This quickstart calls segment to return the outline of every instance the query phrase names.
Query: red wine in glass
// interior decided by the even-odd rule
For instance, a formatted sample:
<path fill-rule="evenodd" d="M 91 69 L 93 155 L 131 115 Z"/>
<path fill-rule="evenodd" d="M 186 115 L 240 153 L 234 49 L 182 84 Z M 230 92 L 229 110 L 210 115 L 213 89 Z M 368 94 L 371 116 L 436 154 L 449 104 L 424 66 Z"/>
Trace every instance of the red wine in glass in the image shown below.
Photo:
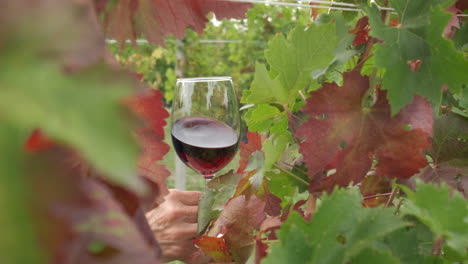
<path fill-rule="evenodd" d="M 176 120 L 172 127 L 172 140 L 175 150 L 179 157 L 185 164 L 198 172 L 206 178 L 210 178 L 218 171 L 228 164 L 233 158 L 236 152 L 238 143 L 238 135 L 232 128 L 222 122 L 201 116 L 196 116 L 192 117 L 186 117 Z"/>
<path fill-rule="evenodd" d="M 240 120 L 238 103 L 231 77 L 226 76 L 212 77 L 178 78 L 175 88 L 171 114 L 172 134 L 173 146 L 178 156 L 185 164 L 196 171 L 206 179 L 210 179 L 233 159 L 237 150 L 240 132 Z"/>

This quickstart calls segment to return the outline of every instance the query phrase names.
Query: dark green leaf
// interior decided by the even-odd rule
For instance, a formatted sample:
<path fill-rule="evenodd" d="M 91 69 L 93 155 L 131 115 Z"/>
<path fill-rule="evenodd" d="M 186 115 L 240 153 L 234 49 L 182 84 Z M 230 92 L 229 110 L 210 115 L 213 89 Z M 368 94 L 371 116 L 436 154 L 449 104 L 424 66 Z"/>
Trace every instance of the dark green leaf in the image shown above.
<path fill-rule="evenodd" d="M 382 264 L 395 264 L 400 263 L 398 259 L 393 256 L 390 252 L 381 252 L 371 248 L 367 248 L 364 250 L 360 252 L 357 256 L 352 259 L 350 263 L 365 264 L 373 264 L 377 263 Z"/>
<path fill-rule="evenodd" d="M 30 200 L 32 194 L 28 187 L 28 180 L 25 176 L 24 170 L 25 162 L 22 150 L 22 146 L 26 137 L 21 137 L 21 131 L 3 120 L 0 123 L 0 204 L 2 211 L 0 214 L 0 224 L 3 228 L 2 234 L 0 238 L 0 263 L 46 263 L 46 259 L 38 241 L 37 222 L 33 220 L 30 210 Z"/>
<path fill-rule="evenodd" d="M 387 97 L 392 107 L 392 115 L 396 114 L 406 105 L 412 102 L 413 96 L 417 94 L 427 98 L 437 110 L 442 96 L 442 87 L 445 83 L 455 93 L 460 90 L 461 86 L 468 82 L 466 71 L 468 67 L 468 62 L 464 59 L 463 54 L 455 50 L 453 43 L 442 37 L 442 33 L 451 15 L 442 11 L 439 1 L 411 0 L 391 0 L 391 6 L 396 9 L 400 25 L 396 27 L 387 26 L 381 20 L 381 14 L 377 7 L 366 8 L 370 21 L 372 35 L 383 40 L 383 44 L 379 44 L 375 54 L 377 67 L 387 69 L 382 82 L 382 89 L 388 90 Z M 418 70 L 411 69 L 408 64 L 414 60 L 420 60 L 421 64 Z"/>
<path fill-rule="evenodd" d="M 468 201 L 463 198 L 458 192 L 449 193 L 449 189 L 447 186 L 437 187 L 435 185 L 419 183 L 415 192 L 407 190 L 408 200 L 404 202 L 402 209 L 403 214 L 416 216 L 419 220 L 425 224 L 435 233 L 437 237 L 443 237 L 446 241 L 447 246 L 453 249 L 461 255 L 464 256 L 468 247 L 468 222 L 465 220 L 468 219 Z"/>
<path fill-rule="evenodd" d="M 277 260 L 301 258 L 296 263 L 345 263 L 373 245 L 376 241 L 388 234 L 404 226 L 404 222 L 393 215 L 391 210 L 380 208 L 370 209 L 361 207 L 361 198 L 357 189 L 346 190 L 338 189 L 333 192 L 331 196 L 324 197 L 322 203 L 310 222 L 306 222 L 300 217 L 291 216 L 282 227 L 279 232 L 280 243 L 272 246 L 271 253 L 267 258 L 265 263 L 282 263 Z M 296 257 L 298 250 L 301 255 Z"/>

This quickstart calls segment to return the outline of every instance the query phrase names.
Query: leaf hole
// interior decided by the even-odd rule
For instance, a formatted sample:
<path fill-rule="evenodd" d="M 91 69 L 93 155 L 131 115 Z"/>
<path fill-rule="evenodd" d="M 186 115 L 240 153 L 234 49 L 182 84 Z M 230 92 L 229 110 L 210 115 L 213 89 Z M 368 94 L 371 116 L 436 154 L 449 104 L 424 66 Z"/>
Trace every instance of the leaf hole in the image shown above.
<path fill-rule="evenodd" d="M 328 118 L 328 115 L 326 113 L 322 113 L 322 114 L 316 116 L 315 118 L 318 120 L 324 120 Z"/>
<path fill-rule="evenodd" d="M 346 149 L 347 143 L 346 141 L 342 141 L 340 144 L 340 146 L 339 146 L 342 151 L 345 147 Z"/>
<path fill-rule="evenodd" d="M 87 249 L 90 255 L 100 258 L 109 258 L 119 253 L 119 250 L 108 245 L 100 241 L 92 241 L 87 245 Z"/>
<path fill-rule="evenodd" d="M 346 244 L 347 241 L 345 236 L 342 235 L 338 235 L 336 238 L 337 242 L 343 245 Z"/>
<path fill-rule="evenodd" d="M 326 174 L 326 176 L 329 176 L 335 174 L 337 170 L 336 171 L 336 167 L 335 169 L 328 170 Z"/>
<path fill-rule="evenodd" d="M 412 125 L 410 124 L 404 124 L 403 127 L 404 130 L 407 131 L 411 131 L 412 129 Z"/>

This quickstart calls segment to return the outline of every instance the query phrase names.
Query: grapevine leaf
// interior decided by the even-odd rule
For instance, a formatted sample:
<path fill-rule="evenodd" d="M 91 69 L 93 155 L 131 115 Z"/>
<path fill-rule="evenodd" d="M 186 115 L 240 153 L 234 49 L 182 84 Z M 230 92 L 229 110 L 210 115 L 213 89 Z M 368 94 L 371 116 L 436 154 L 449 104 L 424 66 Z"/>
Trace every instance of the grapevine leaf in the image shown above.
<path fill-rule="evenodd" d="M 0 257 L 0 263 L 47 263 L 46 259 L 40 246 L 37 237 L 39 227 L 36 220 L 31 221 L 30 203 L 31 193 L 27 185 L 28 180 L 24 173 L 25 159 L 23 155 L 21 146 L 24 140 L 21 136 L 21 130 L 2 120 L 0 123 L 0 203 L 4 211 L 0 216 L 0 223 L 4 228 L 3 234 L 0 240 L 0 251 L 4 253 Z"/>
<path fill-rule="evenodd" d="M 251 253 L 254 240 L 252 232 L 259 227 L 265 218 L 264 207 L 265 209 L 265 202 L 254 196 L 248 198 L 244 195 L 240 195 L 230 200 L 226 205 L 219 217 L 215 222 L 212 229 L 206 234 L 209 236 L 216 237 L 222 233 L 232 255 L 236 261 L 241 263 L 245 262 Z"/>
<path fill-rule="evenodd" d="M 273 133 L 278 132 L 280 133 L 286 131 L 288 127 L 288 120 L 285 112 L 281 112 L 278 108 L 267 104 L 260 104 L 255 107 L 250 109 L 245 116 L 249 131 L 258 132 L 268 132 Z"/>
<path fill-rule="evenodd" d="M 466 22 L 461 28 L 457 30 L 455 34 L 453 39 L 455 47 L 459 50 L 463 50 L 462 49 L 468 42 L 468 25 Z"/>
<path fill-rule="evenodd" d="M 30 201 L 35 220 L 42 225 L 39 234 L 40 241 L 48 241 L 43 247 L 48 250 L 52 259 L 61 259 L 66 263 L 76 259 L 81 263 L 100 263 L 104 262 L 119 263 L 127 263 L 134 260 L 135 255 L 140 256 L 137 263 L 157 263 L 159 256 L 159 250 L 152 233 L 141 210 L 129 211 L 130 207 L 120 199 L 124 198 L 103 184 L 82 176 L 82 169 L 86 169 L 87 165 L 82 162 L 77 163 L 80 158 L 76 153 L 60 146 L 54 147 L 40 152 L 29 154 L 27 158 L 26 175 L 28 179 L 28 186 L 34 193 L 34 198 L 30 197 Z"/>
<path fill-rule="evenodd" d="M 240 145 L 240 156 L 239 167 L 237 172 L 240 173 L 244 172 L 248 162 L 248 160 L 251 154 L 256 151 L 260 151 L 262 146 L 262 140 L 261 136 L 257 133 L 252 132 L 248 132 L 247 135 L 247 142 L 241 142 Z"/>
<path fill-rule="evenodd" d="M 445 183 L 454 189 L 459 191 L 468 197 L 468 141 L 468 119 L 453 113 L 449 113 L 438 117 L 435 121 L 434 126 L 434 130 L 433 143 L 431 147 L 427 152 L 433 161 L 432 165 L 425 168 L 418 174 L 418 178 L 422 179 L 424 182 Z"/>
<path fill-rule="evenodd" d="M 111 72 L 103 67 L 95 67 L 91 71 L 69 76 L 64 75 L 58 66 L 51 63 L 28 60 L 21 60 L 13 56 L 3 57 L 2 62 L 18 71 L 1 72 L 0 79 L 2 88 L 0 92 L 1 97 L 0 108 L 5 118 L 12 120 L 18 124 L 32 129 L 40 126 L 50 137 L 67 143 L 81 151 L 84 157 L 91 161 L 96 168 L 104 173 L 111 181 L 129 186 L 137 190 L 142 190 L 142 185 L 134 175 L 137 155 L 137 149 L 135 141 L 131 137 L 129 128 L 121 122 L 123 108 L 119 103 L 129 92 L 128 83 L 115 80 L 105 80 Z M 17 77 L 27 74 L 28 78 Z M 13 105 L 8 102 L 18 102 Z"/>
<path fill-rule="evenodd" d="M 426 260 L 430 254 L 431 248 L 434 240 L 432 232 L 424 225 L 416 219 L 410 218 L 412 225 L 403 229 L 400 229 L 386 236 L 383 241 L 388 248 L 392 251 L 393 255 L 399 259 L 400 263 L 405 264 L 439 263 L 437 262 L 426 262 Z"/>
<path fill-rule="evenodd" d="M 251 172 L 249 176 L 249 180 L 250 184 L 254 189 L 254 190 L 258 190 L 263 182 L 264 168 L 265 162 L 264 155 L 261 151 L 257 151 L 253 153 L 252 153 L 249 159 L 249 162 L 246 169 L 244 169 L 248 172 Z"/>
<path fill-rule="evenodd" d="M 265 211 L 268 215 L 275 216 L 280 214 L 281 210 L 281 205 L 280 207 L 281 200 L 276 196 L 269 191 L 267 180 L 265 177 L 265 168 L 264 170 L 265 162 L 263 152 L 257 151 L 250 156 L 249 160 L 249 164 L 247 166 L 245 176 L 240 180 L 236 189 L 235 196 L 244 195 L 248 196 L 255 195 L 259 199 L 265 202 Z"/>
<path fill-rule="evenodd" d="M 163 96 L 161 92 L 157 90 L 153 90 L 148 93 L 134 96 L 128 99 L 126 102 L 128 106 L 137 116 L 141 118 L 144 124 L 137 132 L 139 141 L 142 151 L 138 158 L 138 168 L 139 174 L 147 178 L 157 185 L 158 189 L 158 196 L 154 199 L 157 203 L 162 201 L 162 199 L 167 193 L 167 188 L 164 182 L 170 173 L 165 166 L 156 162 L 163 159 L 164 155 L 169 151 L 169 147 L 164 141 L 164 131 L 163 129 L 166 124 L 165 120 L 169 115 L 161 101 Z"/>
<path fill-rule="evenodd" d="M 454 96 L 459 100 L 459 106 L 465 109 L 463 116 L 468 117 L 468 88 L 466 85 L 463 90 L 462 90 L 460 94 Z"/>
<path fill-rule="evenodd" d="M 274 137 L 273 136 L 267 139 L 264 143 L 262 150 L 265 154 L 265 160 L 264 169 L 265 171 L 271 169 L 274 164 L 279 160 L 290 142 L 292 141 L 292 137 L 289 132 L 285 132 L 285 133 L 278 135 Z"/>
<path fill-rule="evenodd" d="M 468 167 L 460 167 L 454 166 L 448 163 L 442 163 L 434 166 L 435 167 L 428 166 L 421 171 L 417 176 L 425 182 L 437 183 L 438 184 L 444 183 L 456 190 L 460 192 L 466 197 L 468 197 Z"/>
<path fill-rule="evenodd" d="M 231 171 L 225 174 L 214 178 L 207 183 L 207 188 L 201 195 L 199 203 L 198 218 L 198 229 L 199 233 L 202 233 L 208 225 L 211 220 L 219 216 L 219 215 L 227 201 L 234 195 L 236 188 L 238 182 L 242 175 L 234 173 Z"/>
<path fill-rule="evenodd" d="M 270 66 L 270 76 L 274 76 L 274 78 L 278 78 L 282 85 L 288 92 L 288 100 L 282 103 L 289 103 L 293 99 L 297 97 L 297 91 L 303 89 L 311 81 L 310 74 L 317 70 L 326 68 L 334 57 L 333 52 L 337 46 L 337 41 L 335 25 L 330 23 L 318 26 L 312 23 L 307 29 L 301 26 L 297 27 L 289 34 L 287 40 L 282 34 L 276 35 L 274 39 L 269 42 L 269 47 L 265 52 L 265 56 Z M 269 89 L 270 87 L 263 86 L 263 89 Z"/>
<path fill-rule="evenodd" d="M 453 165 L 464 166 L 468 166 L 468 118 L 453 114 L 447 114 L 439 117 L 435 120 L 433 142 L 432 146 L 428 151 L 428 155 L 431 156 L 435 164 L 440 164 L 446 162 L 448 162 Z"/>
<path fill-rule="evenodd" d="M 265 176 L 268 180 L 268 185 L 270 192 L 281 199 L 281 205 L 283 208 L 289 204 L 292 197 L 296 194 L 297 186 L 305 186 L 303 183 L 298 181 L 283 171 L 276 172 L 276 171 L 271 170 L 267 172 Z M 307 175 L 305 175 L 307 181 Z M 302 188 L 307 189 L 308 188 Z"/>
<path fill-rule="evenodd" d="M 209 224 L 211 220 L 215 218 L 219 215 L 218 212 L 213 210 L 212 208 L 215 201 L 215 192 L 208 189 L 203 192 L 200 196 L 198 207 L 197 219 L 198 225 L 198 233 L 201 234 L 203 233 Z"/>
<path fill-rule="evenodd" d="M 384 44 L 379 44 L 375 54 L 377 67 L 387 69 L 382 82 L 382 88 L 388 91 L 387 97 L 392 109 L 392 115 L 396 114 L 406 105 L 412 102 L 413 95 L 420 95 L 426 98 L 438 109 L 442 96 L 442 87 L 445 83 L 455 93 L 460 90 L 462 85 L 468 83 L 468 76 L 465 71 L 468 67 L 468 62 L 464 59 L 463 54 L 455 50 L 453 44 L 442 36 L 445 26 L 452 15 L 440 10 L 439 1 L 411 0 L 392 0 L 391 5 L 398 13 L 399 27 L 386 26 L 381 20 L 380 12 L 377 7 L 366 8 L 368 13 L 371 26 L 371 35 L 384 40 Z M 413 60 L 421 60 L 419 71 L 414 71 L 406 64 Z"/>
<path fill-rule="evenodd" d="M 395 264 L 400 263 L 398 259 L 393 256 L 392 256 L 391 252 L 381 252 L 371 248 L 367 248 L 364 250 L 358 255 L 351 260 L 351 263 L 370 264 L 376 263 L 387 264 Z"/>
<path fill-rule="evenodd" d="M 344 73 L 344 85 L 340 87 L 334 83 L 325 83 L 320 90 L 312 92 L 303 111 L 310 116 L 307 122 L 301 125 L 295 135 L 306 140 L 299 145 L 311 179 L 318 173 L 322 172 L 334 162 L 337 172 L 330 176 L 317 180 L 316 184 L 311 185 L 312 190 L 331 190 L 335 184 L 345 186 L 352 182 L 359 183 L 369 170 L 374 158 L 378 161 L 376 168 L 379 175 L 390 177 L 407 178 L 414 174 L 428 163 L 422 152 L 430 146 L 430 137 L 432 133 L 432 112 L 429 104 L 423 98 L 415 97 L 413 103 L 409 105 L 396 116 L 392 118 L 390 114 L 390 107 L 385 98 L 385 92 L 380 91 L 376 103 L 370 108 L 361 105 L 361 101 L 369 87 L 368 78 L 361 76 L 357 71 Z"/>
<path fill-rule="evenodd" d="M 310 235 L 308 232 L 308 226 L 301 216 L 297 213 L 294 213 L 289 216 L 288 221 L 281 226 L 281 229 L 276 232 L 278 236 L 280 245 L 275 244 L 271 245 L 267 257 L 261 262 L 267 264 L 299 263 L 310 263 L 311 251 L 310 253 L 311 247 L 309 243 Z"/>
<path fill-rule="evenodd" d="M 97 6 L 97 10 L 103 19 L 103 25 L 108 36 L 117 40 L 123 48 L 126 40 L 134 40 L 138 37 L 143 36 L 153 44 L 163 44 L 163 38 L 173 34 L 179 39 L 184 36 L 186 28 L 191 28 L 198 33 L 202 32 L 208 20 L 206 17 L 209 12 L 214 12 L 218 18 L 243 18 L 246 10 L 253 5 L 246 3 L 218 2 L 217 0 L 195 0 L 191 1 L 177 0 L 172 1 L 160 0 L 120 0 L 117 2 L 110 0 L 99 1 L 95 0 L 97 2 L 102 2 Z"/>
<path fill-rule="evenodd" d="M 201 238 L 195 238 L 194 243 L 204 252 L 211 257 L 212 257 L 214 261 L 222 263 L 232 262 L 232 259 L 225 241 L 223 237 L 217 237 L 201 236 Z"/>
<path fill-rule="evenodd" d="M 368 34 L 370 29 L 367 16 L 364 16 L 357 21 L 355 26 L 356 27 L 349 31 L 351 32 L 349 33 L 356 35 L 353 41 L 353 45 L 357 46 L 358 45 L 362 44 L 367 43 L 368 39 Z"/>
<path fill-rule="evenodd" d="M 26 150 L 30 152 L 34 152 L 48 149 L 52 147 L 57 143 L 53 141 L 53 140 L 47 137 L 38 129 L 37 129 L 33 131 L 33 132 L 26 142 L 24 146 L 25 150 Z"/>
<path fill-rule="evenodd" d="M 363 206 L 368 207 L 375 207 L 386 203 L 389 197 L 390 196 L 384 196 L 372 198 L 367 198 L 375 195 L 380 194 L 387 193 L 391 192 L 392 188 L 391 181 L 387 178 L 381 177 L 375 174 L 371 174 L 366 176 L 361 182 L 360 189 L 361 193 L 364 198 L 363 202 Z"/>
<path fill-rule="evenodd" d="M 297 214 L 292 214 L 277 233 L 280 242 L 271 246 L 271 251 L 264 263 L 285 263 L 292 259 L 296 263 L 346 263 L 363 252 L 384 236 L 404 226 L 404 222 L 394 216 L 391 210 L 382 208 L 369 209 L 360 207 L 362 200 L 357 189 L 347 190 L 338 189 L 333 192 L 331 196 L 326 196 L 310 222 L 307 222 Z"/>
<path fill-rule="evenodd" d="M 421 222 L 425 224 L 434 232 L 437 237 L 443 237 L 446 241 L 447 246 L 458 252 L 461 256 L 465 256 L 468 245 L 468 222 L 465 220 L 468 219 L 468 203 L 458 192 L 454 192 L 451 196 L 447 186 L 436 187 L 435 185 L 419 183 L 415 192 L 405 190 L 408 197 L 401 209 L 404 214 L 416 216 Z"/>
<path fill-rule="evenodd" d="M 243 95 L 241 102 L 243 103 L 250 104 L 276 103 L 287 104 L 289 96 L 287 87 L 282 86 L 277 76 L 273 81 L 270 77 L 266 68 L 264 64 L 256 62 L 256 69 L 253 82 L 252 82 L 250 90 L 247 90 Z"/>
<path fill-rule="evenodd" d="M 133 176 L 136 170 L 136 162 L 138 151 L 136 142 L 132 136 L 130 126 L 125 121 L 124 114 L 125 109 L 121 103 L 131 92 L 131 79 L 121 72 L 114 70 L 108 65 L 96 62 L 103 57 L 103 49 L 98 48 L 105 44 L 94 23 L 86 23 L 91 20 L 89 6 L 82 3 L 56 1 L 38 3 L 37 8 L 26 8 L 27 4 L 17 4 L 25 8 L 6 8 L 13 11 L 0 14 L 8 22 L 2 23 L 0 30 L 7 35 L 2 35 L 4 49 L 2 49 L 0 67 L 10 70 L 0 72 L 1 99 L 0 108 L 3 118 L 31 130 L 41 128 L 44 133 L 53 139 L 75 148 L 97 169 L 111 181 L 139 191 L 144 189 L 142 182 Z M 57 39 L 54 46 L 44 40 Z M 84 43 L 76 38 L 87 38 Z M 75 28 L 71 32 L 67 26 Z"/>

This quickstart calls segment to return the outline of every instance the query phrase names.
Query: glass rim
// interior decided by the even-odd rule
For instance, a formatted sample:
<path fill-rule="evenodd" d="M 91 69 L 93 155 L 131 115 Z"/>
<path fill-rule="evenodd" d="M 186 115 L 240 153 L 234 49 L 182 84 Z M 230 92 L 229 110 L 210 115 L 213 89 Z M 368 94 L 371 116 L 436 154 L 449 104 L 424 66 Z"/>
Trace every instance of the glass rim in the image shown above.
<path fill-rule="evenodd" d="M 232 77 L 228 76 L 210 76 L 208 77 L 199 77 L 183 78 L 179 78 L 178 77 L 177 82 L 197 82 L 216 81 L 232 81 Z"/>

